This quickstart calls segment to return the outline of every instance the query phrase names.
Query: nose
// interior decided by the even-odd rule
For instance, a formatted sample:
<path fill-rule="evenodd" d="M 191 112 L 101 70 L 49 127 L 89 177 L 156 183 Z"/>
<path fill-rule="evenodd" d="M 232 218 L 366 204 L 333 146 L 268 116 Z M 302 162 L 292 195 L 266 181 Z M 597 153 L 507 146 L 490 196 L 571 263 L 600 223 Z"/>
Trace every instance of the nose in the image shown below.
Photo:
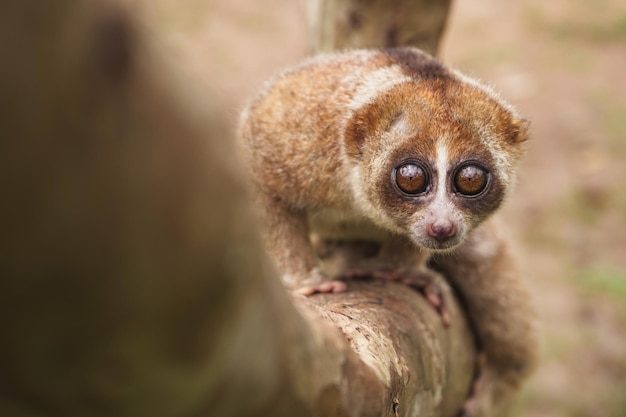
<path fill-rule="evenodd" d="M 428 234 L 433 238 L 439 242 L 443 242 L 455 236 L 457 232 L 457 228 L 455 224 L 448 220 L 439 220 L 435 222 L 428 225 Z"/>

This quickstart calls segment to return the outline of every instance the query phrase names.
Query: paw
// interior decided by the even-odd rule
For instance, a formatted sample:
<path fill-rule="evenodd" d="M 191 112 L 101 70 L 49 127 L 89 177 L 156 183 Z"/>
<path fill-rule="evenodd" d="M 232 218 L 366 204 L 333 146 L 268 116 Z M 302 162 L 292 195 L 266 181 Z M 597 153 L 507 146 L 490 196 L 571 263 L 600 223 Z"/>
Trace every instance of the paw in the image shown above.
<path fill-rule="evenodd" d="M 341 274 L 341 278 L 346 279 L 375 279 L 399 282 L 417 290 L 423 294 L 427 302 L 435 308 L 439 314 L 445 327 L 449 327 L 451 323 L 449 312 L 446 308 L 444 293 L 439 276 L 434 272 L 426 270 L 417 272 L 398 268 L 383 268 L 374 270 L 360 269 L 350 269 L 345 271 Z"/>
<path fill-rule="evenodd" d="M 297 281 L 296 285 L 290 286 L 294 295 L 308 297 L 317 294 L 339 293 L 347 291 L 347 284 L 340 280 L 331 280 L 322 272 L 320 268 L 316 267 L 307 273 L 304 278 Z"/>
<path fill-rule="evenodd" d="M 294 291 L 295 294 L 300 295 L 307 297 L 315 294 L 326 293 L 339 293 L 347 291 L 347 285 L 345 282 L 338 280 L 333 280 L 331 281 L 325 281 L 317 284 L 309 285 L 300 288 Z"/>

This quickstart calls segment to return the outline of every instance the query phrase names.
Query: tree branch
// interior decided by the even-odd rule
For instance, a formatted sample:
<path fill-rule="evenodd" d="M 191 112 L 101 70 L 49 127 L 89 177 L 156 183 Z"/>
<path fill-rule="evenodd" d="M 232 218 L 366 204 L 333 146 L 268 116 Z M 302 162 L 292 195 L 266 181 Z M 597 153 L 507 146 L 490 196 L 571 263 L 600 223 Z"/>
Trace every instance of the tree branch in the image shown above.
<path fill-rule="evenodd" d="M 181 81 L 164 77 L 164 63 L 152 56 L 149 44 L 128 12 L 110 2 L 61 0 L 45 5 L 14 0 L 0 5 L 0 26 L 9 36 L 0 36 L 0 46 L 14 57 L 0 67 L 1 123 L 6 138 L 0 143 L 0 190 L 0 276 L 0 376 L 0 415 L 17 417 L 54 416 L 308 416 L 453 416 L 464 400 L 472 377 L 474 347 L 467 324 L 449 289 L 446 294 L 453 325 L 445 330 L 438 316 L 419 294 L 395 283 L 351 282 L 348 293 L 291 299 L 280 286 L 260 247 L 254 219 L 230 149 L 224 146 L 225 128 L 216 105 L 181 95 Z M 24 20 L 41 18 L 39 25 L 23 25 Z"/>

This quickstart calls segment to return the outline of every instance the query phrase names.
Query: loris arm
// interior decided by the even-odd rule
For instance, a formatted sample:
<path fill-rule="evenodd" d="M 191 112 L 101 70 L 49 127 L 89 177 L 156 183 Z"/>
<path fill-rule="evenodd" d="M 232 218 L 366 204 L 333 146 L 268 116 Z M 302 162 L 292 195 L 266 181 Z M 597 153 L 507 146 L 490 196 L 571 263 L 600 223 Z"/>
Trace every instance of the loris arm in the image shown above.
<path fill-rule="evenodd" d="M 537 354 L 537 343 L 534 326 L 534 312 L 530 303 L 529 297 L 508 246 L 501 234 L 496 220 L 489 220 L 472 233 L 460 249 L 448 255 L 437 255 L 432 262 L 434 268 L 440 270 L 457 291 L 464 302 L 477 339 L 478 345 L 482 352 L 484 363 L 479 366 L 479 373 L 474 392 L 466 404 L 466 412 L 471 417 L 494 416 L 503 416 L 514 393 L 535 366 Z"/>
<path fill-rule="evenodd" d="M 306 279 L 317 264 L 315 254 L 308 240 L 308 229 L 305 216 L 300 211 L 290 207 L 279 199 L 259 191 L 257 200 L 263 209 L 263 231 L 267 248 L 275 261 L 279 271 L 287 286 L 293 288 Z"/>
<path fill-rule="evenodd" d="M 262 222 L 266 248 L 274 261 L 285 286 L 292 290 L 299 289 L 306 285 L 317 284 L 325 278 L 319 268 L 319 261 L 309 239 L 309 229 L 305 212 L 292 207 L 281 200 L 267 193 L 260 191 L 256 195 L 257 201 L 261 205 L 263 217 Z"/>

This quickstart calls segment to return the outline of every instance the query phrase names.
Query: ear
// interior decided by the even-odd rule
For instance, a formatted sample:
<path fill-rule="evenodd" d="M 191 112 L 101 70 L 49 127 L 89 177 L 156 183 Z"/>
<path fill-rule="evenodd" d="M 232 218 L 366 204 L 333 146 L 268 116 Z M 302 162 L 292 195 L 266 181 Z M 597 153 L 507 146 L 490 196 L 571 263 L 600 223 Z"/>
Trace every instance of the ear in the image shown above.
<path fill-rule="evenodd" d="M 528 133 L 530 125 L 529 121 L 525 119 L 513 119 L 507 133 L 507 137 L 510 143 L 519 144 L 525 142 L 528 138 Z"/>

